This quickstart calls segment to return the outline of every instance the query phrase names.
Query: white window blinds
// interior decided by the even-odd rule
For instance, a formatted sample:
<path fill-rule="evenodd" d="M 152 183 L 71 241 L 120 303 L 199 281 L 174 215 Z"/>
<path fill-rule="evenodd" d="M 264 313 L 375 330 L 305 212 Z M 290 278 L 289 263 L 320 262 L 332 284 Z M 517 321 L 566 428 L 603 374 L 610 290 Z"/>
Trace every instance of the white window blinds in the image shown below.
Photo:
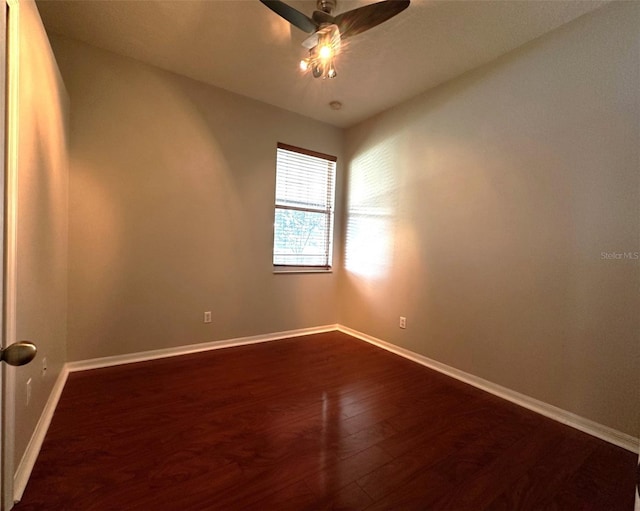
<path fill-rule="evenodd" d="M 296 267 L 331 268 L 336 158 L 331 156 L 279 143 L 277 149 L 276 184 L 273 261 L 274 266 L 283 267 Z"/>

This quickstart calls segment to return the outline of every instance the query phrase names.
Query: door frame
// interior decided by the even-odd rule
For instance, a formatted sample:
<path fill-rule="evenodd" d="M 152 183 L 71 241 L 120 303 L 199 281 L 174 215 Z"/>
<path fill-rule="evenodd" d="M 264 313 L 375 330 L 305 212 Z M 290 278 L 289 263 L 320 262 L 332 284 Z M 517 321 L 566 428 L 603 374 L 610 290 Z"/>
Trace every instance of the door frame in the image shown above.
<path fill-rule="evenodd" d="M 3 62 L 1 68 L 2 82 L 2 111 L 4 120 L 2 124 L 3 136 L 3 171 L 4 177 L 2 185 L 3 205 L 3 224 L 2 228 L 4 241 L 3 261 L 3 289 L 2 306 L 3 325 L 2 348 L 16 342 L 16 307 L 17 285 L 16 274 L 17 252 L 17 184 L 18 152 L 18 101 L 19 87 L 17 82 L 19 69 L 19 0 L 5 0 L 5 7 L 1 21 Z M 0 456 L 2 460 L 0 509 L 7 511 L 14 506 L 14 471 L 15 413 L 15 369 L 2 364 L 2 387 L 1 397 L 2 411 Z"/>

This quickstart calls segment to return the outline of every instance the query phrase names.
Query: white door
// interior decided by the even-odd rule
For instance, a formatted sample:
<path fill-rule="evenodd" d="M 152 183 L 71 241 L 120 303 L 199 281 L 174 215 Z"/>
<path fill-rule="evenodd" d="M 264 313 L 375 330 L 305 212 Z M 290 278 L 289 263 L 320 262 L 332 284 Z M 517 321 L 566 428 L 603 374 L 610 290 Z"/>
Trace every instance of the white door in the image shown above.
<path fill-rule="evenodd" d="M 9 14 L 12 2 L 16 7 L 15 0 L 5 0 L 4 8 L 0 14 L 0 54 L 2 58 L 0 65 L 0 115 L 3 122 L 0 122 L 0 134 L 2 141 L 0 145 L 0 159 L 2 171 L 0 178 L 0 195 L 3 207 L 0 208 L 0 237 L 4 242 L 0 257 L 0 287 L 5 292 L 0 293 L 0 324 L 3 325 L 1 337 L 0 368 L 0 456 L 1 463 L 0 476 L 0 510 L 5 511 L 13 508 L 13 481 L 14 401 L 13 368 L 7 368 L 7 364 L 14 366 L 24 365 L 35 357 L 35 345 L 27 342 L 21 342 L 8 345 L 15 336 L 15 240 L 16 218 L 13 212 L 12 199 L 9 195 L 14 188 L 11 183 L 15 180 L 16 141 L 11 139 L 12 127 L 16 119 L 10 115 L 9 108 L 11 104 L 12 91 L 16 86 L 15 81 L 9 87 L 9 79 L 11 66 L 9 49 L 12 44 L 17 44 L 10 25 L 12 18 Z M 10 112 L 15 116 L 18 112 Z"/>

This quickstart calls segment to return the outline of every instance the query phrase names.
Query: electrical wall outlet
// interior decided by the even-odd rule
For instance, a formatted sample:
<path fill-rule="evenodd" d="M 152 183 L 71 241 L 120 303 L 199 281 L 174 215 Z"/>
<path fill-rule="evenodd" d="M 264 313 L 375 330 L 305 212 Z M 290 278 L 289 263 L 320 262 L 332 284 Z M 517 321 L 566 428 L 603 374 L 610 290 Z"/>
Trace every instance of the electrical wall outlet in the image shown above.
<path fill-rule="evenodd" d="M 26 383 L 26 405 L 27 407 L 30 403 L 32 388 L 32 380 L 33 379 L 29 378 Z"/>
<path fill-rule="evenodd" d="M 41 373 L 42 378 L 44 378 L 46 376 L 47 366 L 47 360 L 45 356 L 42 360 L 42 364 Z"/>
<path fill-rule="evenodd" d="M 208 311 L 204 312 L 204 323 L 211 323 L 212 321 L 211 311 Z"/>
<path fill-rule="evenodd" d="M 400 316 L 399 321 L 399 327 L 402 329 L 406 329 L 406 317 Z"/>

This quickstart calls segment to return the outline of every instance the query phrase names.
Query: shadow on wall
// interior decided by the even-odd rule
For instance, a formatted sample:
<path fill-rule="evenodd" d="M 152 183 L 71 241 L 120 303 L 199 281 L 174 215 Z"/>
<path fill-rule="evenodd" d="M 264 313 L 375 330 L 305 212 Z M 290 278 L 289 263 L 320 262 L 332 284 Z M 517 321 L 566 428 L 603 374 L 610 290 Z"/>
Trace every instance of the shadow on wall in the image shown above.
<path fill-rule="evenodd" d="M 81 316 L 93 317 L 92 331 L 99 331 L 105 341 L 121 343 L 120 352 L 127 352 L 127 336 L 120 325 L 128 325 L 132 336 L 141 336 L 150 330 L 158 336 L 181 339 L 184 335 L 173 315 L 182 317 L 202 308 L 202 304 L 214 294 L 210 283 L 215 282 L 215 296 L 224 296 L 224 301 L 215 307 L 216 311 L 230 318 L 240 310 L 243 296 L 227 267 L 245 258 L 242 234 L 246 220 L 236 183 L 219 140 L 228 113 L 221 108 L 217 116 L 208 116 L 202 109 L 197 94 L 166 79 L 162 73 L 126 64 L 114 71 L 112 67 L 96 66 L 88 97 L 95 102 L 91 108 L 79 108 L 75 125 L 84 128 L 73 133 L 78 150 L 73 152 L 73 199 L 72 209 L 74 246 L 73 259 L 76 289 L 70 289 L 77 301 L 91 304 L 92 310 Z M 74 318 L 82 332 L 90 328 L 80 318 Z M 126 80 L 115 76 L 116 71 L 125 74 Z"/>

